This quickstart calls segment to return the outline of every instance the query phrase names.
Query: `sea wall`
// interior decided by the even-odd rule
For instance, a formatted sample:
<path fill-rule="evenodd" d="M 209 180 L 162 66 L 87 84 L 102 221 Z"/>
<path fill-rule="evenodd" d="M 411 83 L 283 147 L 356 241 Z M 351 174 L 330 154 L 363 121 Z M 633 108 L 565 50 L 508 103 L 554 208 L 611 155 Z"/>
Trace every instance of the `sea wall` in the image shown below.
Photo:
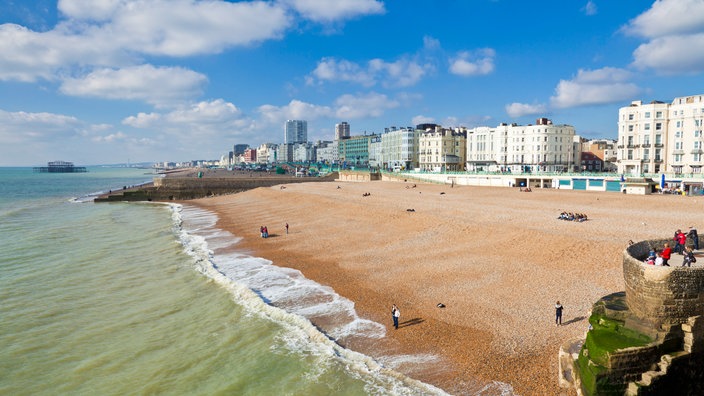
<path fill-rule="evenodd" d="M 273 176 L 259 177 L 252 176 L 248 177 L 172 177 L 154 178 L 153 185 L 113 192 L 95 199 L 95 202 L 136 201 L 156 201 L 187 200 L 219 195 L 231 194 L 241 192 L 260 187 L 269 187 L 286 184 L 310 182 L 331 182 L 337 179 L 337 172 L 323 177 L 277 177 Z"/>

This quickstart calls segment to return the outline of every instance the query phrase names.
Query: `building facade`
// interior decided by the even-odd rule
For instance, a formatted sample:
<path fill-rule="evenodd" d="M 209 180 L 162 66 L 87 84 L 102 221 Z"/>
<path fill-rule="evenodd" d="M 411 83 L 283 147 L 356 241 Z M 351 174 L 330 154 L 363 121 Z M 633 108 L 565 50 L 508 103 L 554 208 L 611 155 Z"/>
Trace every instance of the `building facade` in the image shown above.
<path fill-rule="evenodd" d="M 619 109 L 618 124 L 617 169 L 618 173 L 632 175 L 636 175 L 665 172 L 667 167 L 666 152 L 669 124 L 668 120 L 669 104 L 657 100 L 644 105 L 641 101 L 633 101 L 630 105 Z"/>
<path fill-rule="evenodd" d="M 301 120 L 287 120 L 284 127 L 284 144 L 307 143 L 307 121 Z"/>
<path fill-rule="evenodd" d="M 467 134 L 465 128 L 450 129 L 435 125 L 429 124 L 424 129 L 422 124 L 416 128 L 420 130 L 419 139 L 419 167 L 421 171 L 441 172 L 442 171 L 463 171 L 466 165 L 466 140 Z"/>
<path fill-rule="evenodd" d="M 410 127 L 406 127 L 398 129 L 394 127 L 385 128 L 385 132 L 381 135 L 381 165 L 384 169 L 393 170 L 412 170 L 418 167 L 419 140 L 420 130 Z"/>
<path fill-rule="evenodd" d="M 369 164 L 369 150 L 371 139 L 377 135 L 359 135 L 357 136 L 352 136 L 340 139 L 338 142 L 339 163 L 346 167 L 367 167 Z"/>
<path fill-rule="evenodd" d="M 334 140 L 336 141 L 350 136 L 350 125 L 346 122 L 342 122 L 335 125 L 335 133 Z"/>
<path fill-rule="evenodd" d="M 539 118 L 535 125 L 501 124 L 495 128 L 485 127 L 474 128 L 467 131 L 467 171 L 483 171 L 521 173 L 554 172 L 576 171 L 580 169 L 581 151 L 580 137 L 576 135 L 574 127 L 565 124 L 556 125 L 546 118 Z"/>

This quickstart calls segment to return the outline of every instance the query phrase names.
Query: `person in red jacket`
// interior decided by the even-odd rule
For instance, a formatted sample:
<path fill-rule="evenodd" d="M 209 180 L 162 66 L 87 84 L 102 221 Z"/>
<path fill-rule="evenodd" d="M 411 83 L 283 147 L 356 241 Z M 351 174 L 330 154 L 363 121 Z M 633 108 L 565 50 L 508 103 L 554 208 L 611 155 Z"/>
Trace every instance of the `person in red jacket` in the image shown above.
<path fill-rule="evenodd" d="M 669 244 L 670 243 L 665 243 L 665 244 L 661 253 L 661 257 L 663 258 L 663 266 L 671 266 L 667 263 L 671 257 L 672 250 Z"/>
<path fill-rule="evenodd" d="M 679 228 L 675 233 L 674 238 L 674 239 L 676 243 L 674 250 L 676 252 L 681 255 L 683 255 L 687 237 L 686 236 Z"/>

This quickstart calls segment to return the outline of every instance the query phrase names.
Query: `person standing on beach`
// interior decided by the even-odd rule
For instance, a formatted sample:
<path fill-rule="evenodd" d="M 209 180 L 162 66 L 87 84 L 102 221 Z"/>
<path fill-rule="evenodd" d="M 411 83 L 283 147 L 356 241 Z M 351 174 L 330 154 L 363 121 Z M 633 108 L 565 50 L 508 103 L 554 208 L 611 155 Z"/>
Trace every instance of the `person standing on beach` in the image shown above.
<path fill-rule="evenodd" d="M 289 232 L 289 224 L 287 223 L 285 224 L 286 234 L 290 233 Z"/>
<path fill-rule="evenodd" d="M 395 329 L 398 329 L 398 323 L 400 315 L 400 311 L 396 305 L 394 303 L 392 306 L 392 310 L 391 310 L 394 326 Z"/>
<path fill-rule="evenodd" d="M 661 254 L 663 261 L 662 265 L 665 266 L 670 266 L 668 263 L 669 259 L 671 258 L 672 250 L 669 244 L 670 243 L 665 243 L 662 251 Z"/>
<path fill-rule="evenodd" d="M 675 232 L 674 239 L 675 243 L 674 252 L 678 253 L 679 255 L 683 255 L 684 253 L 684 248 L 686 244 L 686 235 L 679 229 Z"/>
<path fill-rule="evenodd" d="M 555 321 L 556 326 L 560 326 L 561 325 L 562 317 L 562 312 L 564 307 L 560 304 L 560 301 L 557 301 L 555 305 L 556 314 Z"/>
<path fill-rule="evenodd" d="M 698 234 L 696 228 L 693 227 L 695 226 L 690 226 L 689 229 L 687 236 L 692 240 L 693 244 L 693 250 L 699 250 L 699 243 Z"/>

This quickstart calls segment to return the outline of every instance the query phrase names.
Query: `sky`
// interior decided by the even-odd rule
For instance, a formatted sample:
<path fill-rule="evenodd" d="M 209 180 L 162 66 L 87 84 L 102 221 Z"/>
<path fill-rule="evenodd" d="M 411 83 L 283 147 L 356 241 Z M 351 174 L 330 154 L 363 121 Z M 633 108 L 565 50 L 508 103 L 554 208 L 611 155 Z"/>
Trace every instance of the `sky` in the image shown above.
<path fill-rule="evenodd" d="M 0 166 L 37 166 L 53 160 L 69 160 L 79 165 L 219 159 L 237 144 L 283 143 L 283 126 L 287 119 L 307 120 L 309 141 L 333 139 L 335 123 L 348 121 L 353 135 L 382 133 L 385 128 L 434 123 L 449 127 L 495 126 L 503 122 L 527 125 L 544 116 L 556 123 L 572 125 L 581 137 L 617 139 L 617 111 L 634 100 L 671 102 L 675 97 L 704 94 L 704 0 L 615 1 L 611 0 L 275 0 L 271 1 L 167 0 L 0 0 Z"/>

